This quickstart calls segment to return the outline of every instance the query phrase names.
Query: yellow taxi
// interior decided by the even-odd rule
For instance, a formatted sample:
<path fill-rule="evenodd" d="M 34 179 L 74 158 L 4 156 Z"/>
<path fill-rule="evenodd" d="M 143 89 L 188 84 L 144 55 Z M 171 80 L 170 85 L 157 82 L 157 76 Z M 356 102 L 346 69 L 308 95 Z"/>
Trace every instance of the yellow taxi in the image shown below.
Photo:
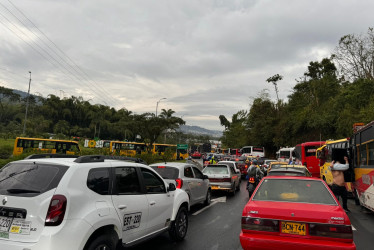
<path fill-rule="evenodd" d="M 275 162 L 270 162 L 269 166 L 267 170 L 267 173 L 269 173 L 269 171 L 273 168 L 278 168 L 279 165 L 287 165 L 287 164 L 286 162 L 274 161 Z"/>
<path fill-rule="evenodd" d="M 279 165 L 274 165 L 268 173 L 267 176 L 299 176 L 312 177 L 312 175 L 307 168 L 303 165 L 299 165 L 281 164 L 277 164 Z"/>

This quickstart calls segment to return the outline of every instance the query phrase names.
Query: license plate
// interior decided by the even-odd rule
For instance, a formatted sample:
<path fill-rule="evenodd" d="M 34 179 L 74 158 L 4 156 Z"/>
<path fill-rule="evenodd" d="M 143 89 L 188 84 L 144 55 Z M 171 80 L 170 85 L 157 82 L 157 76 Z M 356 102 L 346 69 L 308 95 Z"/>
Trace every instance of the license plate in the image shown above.
<path fill-rule="evenodd" d="M 140 226 L 142 214 L 141 212 L 136 212 L 138 213 L 126 214 L 124 216 L 123 231 L 125 231 L 137 228 Z"/>
<path fill-rule="evenodd" d="M 6 217 L 0 216 L 0 232 L 8 232 L 9 229 L 12 223 L 13 219 L 14 218 L 8 217 Z"/>
<path fill-rule="evenodd" d="M 211 189 L 214 190 L 219 189 L 219 186 L 211 186 Z"/>
<path fill-rule="evenodd" d="M 282 233 L 292 234 L 299 235 L 306 235 L 306 224 L 304 223 L 285 222 L 283 222 L 282 220 Z"/>

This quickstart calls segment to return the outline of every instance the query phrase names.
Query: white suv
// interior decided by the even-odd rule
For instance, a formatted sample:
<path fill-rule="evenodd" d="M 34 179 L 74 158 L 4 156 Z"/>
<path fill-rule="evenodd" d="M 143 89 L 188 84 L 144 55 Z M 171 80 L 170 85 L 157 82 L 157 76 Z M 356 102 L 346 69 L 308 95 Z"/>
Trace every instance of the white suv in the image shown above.
<path fill-rule="evenodd" d="M 187 233 L 189 204 L 188 195 L 182 190 L 176 189 L 174 184 L 167 184 L 152 168 L 128 158 L 120 160 L 116 159 L 108 159 L 104 156 L 83 156 L 76 158 L 67 158 L 61 158 L 28 159 L 12 162 L 0 169 L 0 249 L 13 250 L 40 250 L 77 249 L 81 250 L 106 249 L 115 249 L 118 243 L 129 246 L 167 231 L 174 240 L 182 240 Z"/>

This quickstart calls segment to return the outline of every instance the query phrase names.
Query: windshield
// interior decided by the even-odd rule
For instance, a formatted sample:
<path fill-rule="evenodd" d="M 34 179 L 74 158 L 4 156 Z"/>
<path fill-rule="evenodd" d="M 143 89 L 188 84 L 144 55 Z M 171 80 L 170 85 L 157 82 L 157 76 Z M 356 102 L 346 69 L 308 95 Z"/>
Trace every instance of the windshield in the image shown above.
<path fill-rule="evenodd" d="M 10 163 L 2 168 L 0 171 L 0 194 L 5 195 L 10 195 L 25 196 L 29 197 L 38 195 L 52 189 L 56 187 L 64 174 L 68 168 L 67 166 L 57 165 L 38 164 L 34 162 L 27 163 Z"/>
<path fill-rule="evenodd" d="M 215 166 L 209 167 L 210 166 L 206 167 L 203 171 L 204 174 L 229 174 L 227 166 Z"/>
<path fill-rule="evenodd" d="M 326 186 L 320 181 L 316 180 L 310 180 L 288 179 L 266 179 L 264 180 L 252 200 L 263 201 L 293 202 L 300 203 L 311 203 L 316 204 L 337 205 L 334 199 L 331 194 L 328 190 Z"/>
<path fill-rule="evenodd" d="M 289 158 L 291 156 L 290 151 L 280 151 L 280 157 L 285 158 Z"/>

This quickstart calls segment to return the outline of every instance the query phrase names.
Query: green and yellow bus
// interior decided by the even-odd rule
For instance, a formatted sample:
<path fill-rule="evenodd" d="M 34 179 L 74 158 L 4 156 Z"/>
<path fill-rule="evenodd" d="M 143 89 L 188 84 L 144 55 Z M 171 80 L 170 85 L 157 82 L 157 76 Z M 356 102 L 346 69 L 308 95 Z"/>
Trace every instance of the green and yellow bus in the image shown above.
<path fill-rule="evenodd" d="M 77 141 L 49 139 L 38 138 L 16 137 L 14 144 L 13 155 L 15 156 L 20 155 L 25 152 L 48 153 L 56 154 L 57 153 L 61 154 L 78 155 L 80 154 L 80 149 Z"/>
<path fill-rule="evenodd" d="M 133 157 L 138 154 L 138 155 L 143 154 L 147 152 L 147 146 L 145 143 L 135 142 L 114 141 L 113 141 L 111 141 L 109 145 L 109 149 L 112 155 L 113 154 L 124 156 Z"/>

